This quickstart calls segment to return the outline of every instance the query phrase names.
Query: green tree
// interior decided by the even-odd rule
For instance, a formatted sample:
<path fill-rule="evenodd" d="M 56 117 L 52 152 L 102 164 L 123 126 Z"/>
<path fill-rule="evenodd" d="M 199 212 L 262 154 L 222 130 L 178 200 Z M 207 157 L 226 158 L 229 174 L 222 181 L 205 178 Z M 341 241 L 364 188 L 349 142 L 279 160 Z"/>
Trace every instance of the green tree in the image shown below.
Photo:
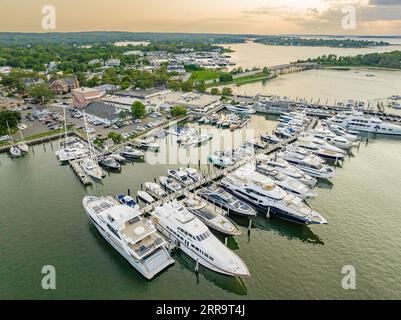
<path fill-rule="evenodd" d="M 202 81 L 196 85 L 195 88 L 198 92 L 203 93 L 207 92 L 206 91 L 206 85 L 204 81 Z"/>
<path fill-rule="evenodd" d="M 186 116 L 187 114 L 187 108 L 186 108 L 182 106 L 174 106 L 171 110 L 171 114 L 173 117 L 177 117 Z"/>
<path fill-rule="evenodd" d="M 29 96 L 33 98 L 41 101 L 41 103 L 44 103 L 54 96 L 54 93 L 49 87 L 46 83 L 40 83 L 42 84 L 33 85 L 29 87 L 28 92 Z"/>
<path fill-rule="evenodd" d="M 228 87 L 224 87 L 222 90 L 222 96 L 226 97 L 228 96 L 232 96 L 233 94 L 232 89 Z"/>
<path fill-rule="evenodd" d="M 8 134 L 7 123 L 12 131 L 16 128 L 18 123 L 21 121 L 21 115 L 19 112 L 13 111 L 4 111 L 0 112 L 0 134 L 5 135 L 3 134 Z"/>
<path fill-rule="evenodd" d="M 212 88 L 211 90 L 211 94 L 214 95 L 219 95 L 220 93 L 219 89 L 217 88 Z"/>
<path fill-rule="evenodd" d="M 181 86 L 181 88 L 184 92 L 188 92 L 193 91 L 193 82 L 189 80 L 190 81 L 183 82 Z"/>
<path fill-rule="evenodd" d="M 224 73 L 219 76 L 219 81 L 222 82 L 229 82 L 233 81 L 233 77 L 232 75 L 227 73 Z"/>
<path fill-rule="evenodd" d="M 146 110 L 145 106 L 142 102 L 138 101 L 135 101 L 132 106 L 131 109 L 132 116 L 135 118 L 141 118 L 146 115 Z"/>
<path fill-rule="evenodd" d="M 109 132 L 107 137 L 112 140 L 115 144 L 118 144 L 122 142 L 123 138 L 121 134 L 114 132 Z"/>

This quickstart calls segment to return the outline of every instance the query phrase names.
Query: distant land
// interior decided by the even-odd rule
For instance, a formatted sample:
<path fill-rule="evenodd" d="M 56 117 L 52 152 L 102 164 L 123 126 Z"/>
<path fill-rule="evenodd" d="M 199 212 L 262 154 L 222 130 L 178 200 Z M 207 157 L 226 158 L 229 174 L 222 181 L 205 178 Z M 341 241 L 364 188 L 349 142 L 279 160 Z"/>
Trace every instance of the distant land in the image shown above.
<path fill-rule="evenodd" d="M 200 42 L 213 44 L 232 43 L 242 43 L 250 39 L 254 39 L 258 42 L 267 44 L 266 39 L 271 43 L 282 42 L 289 38 L 301 40 L 305 37 L 320 37 L 319 45 L 328 46 L 344 46 L 340 39 L 337 43 L 332 38 L 397 38 L 401 38 L 401 36 L 390 35 L 386 36 L 336 35 L 266 35 L 244 34 L 226 34 L 204 33 L 163 33 L 145 32 L 101 31 L 88 32 L 59 32 L 37 33 L 9 32 L 0 32 L 0 45 L 25 45 L 62 44 L 75 44 L 79 45 L 99 43 L 109 43 L 127 41 L 135 42 L 140 41 L 186 43 Z M 379 45 L 371 42 L 372 43 L 355 40 L 351 45 L 360 46 Z M 297 45 L 309 46 L 312 45 L 310 41 L 298 41 Z M 328 38 L 326 43 L 320 38 L 322 37 Z"/>

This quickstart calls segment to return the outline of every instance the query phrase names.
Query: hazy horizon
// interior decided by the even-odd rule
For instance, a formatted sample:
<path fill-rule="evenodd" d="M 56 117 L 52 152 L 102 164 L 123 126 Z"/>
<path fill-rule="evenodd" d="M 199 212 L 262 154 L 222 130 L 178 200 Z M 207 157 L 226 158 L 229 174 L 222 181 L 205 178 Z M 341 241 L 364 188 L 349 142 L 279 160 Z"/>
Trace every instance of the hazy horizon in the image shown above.
<path fill-rule="evenodd" d="M 280 35 L 330 35 L 361 36 L 399 35 L 401 24 L 401 0 L 245 0 L 221 0 L 217 1 L 207 0 L 199 1 L 172 0 L 168 2 L 161 0 L 149 0 L 145 2 L 129 0 L 87 0 L 83 1 L 71 0 L 2 0 L 0 15 L 0 32 L 72 32 L 113 31 L 163 33 L 194 33 Z M 47 5 L 54 6 L 56 13 L 56 30 L 44 30 L 42 26 L 42 8 Z M 343 19 L 351 11 L 355 12 L 354 27 L 344 28 Z"/>

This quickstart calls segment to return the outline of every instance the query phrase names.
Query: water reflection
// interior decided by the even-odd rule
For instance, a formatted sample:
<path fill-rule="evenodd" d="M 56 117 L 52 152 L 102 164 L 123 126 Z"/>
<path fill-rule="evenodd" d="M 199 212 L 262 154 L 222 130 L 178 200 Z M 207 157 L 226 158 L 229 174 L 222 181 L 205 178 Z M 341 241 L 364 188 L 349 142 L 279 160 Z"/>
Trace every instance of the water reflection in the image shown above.
<path fill-rule="evenodd" d="M 302 225 L 293 223 L 279 219 L 273 217 L 269 219 L 259 215 L 252 218 L 252 223 L 250 231 L 248 235 L 248 241 L 251 241 L 252 230 L 257 229 L 267 231 L 271 231 L 290 240 L 299 240 L 303 242 L 312 244 L 317 245 L 325 245 L 322 239 L 312 231 L 310 226 Z M 241 220 L 234 219 L 237 224 L 247 229 L 249 225 L 249 219 L 239 219 Z"/>
<path fill-rule="evenodd" d="M 214 284 L 225 291 L 238 295 L 243 296 L 247 294 L 247 288 L 243 279 L 239 277 L 233 277 L 221 274 L 208 269 L 199 264 L 199 273 L 197 275 L 195 271 L 196 266 L 196 262 L 185 254 L 179 251 L 173 255 L 173 257 L 177 264 L 194 273 L 194 280 L 198 285 L 203 279 Z"/>

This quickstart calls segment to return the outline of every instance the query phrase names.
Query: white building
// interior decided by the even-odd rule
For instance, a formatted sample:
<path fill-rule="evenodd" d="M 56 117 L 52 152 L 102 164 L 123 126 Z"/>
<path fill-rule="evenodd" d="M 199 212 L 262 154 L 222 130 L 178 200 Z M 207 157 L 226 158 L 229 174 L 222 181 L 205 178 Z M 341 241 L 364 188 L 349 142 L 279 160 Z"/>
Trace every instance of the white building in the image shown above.
<path fill-rule="evenodd" d="M 120 62 L 121 63 L 119 59 L 108 59 L 107 61 L 106 59 L 105 66 L 108 67 L 113 67 L 120 66 Z"/>

